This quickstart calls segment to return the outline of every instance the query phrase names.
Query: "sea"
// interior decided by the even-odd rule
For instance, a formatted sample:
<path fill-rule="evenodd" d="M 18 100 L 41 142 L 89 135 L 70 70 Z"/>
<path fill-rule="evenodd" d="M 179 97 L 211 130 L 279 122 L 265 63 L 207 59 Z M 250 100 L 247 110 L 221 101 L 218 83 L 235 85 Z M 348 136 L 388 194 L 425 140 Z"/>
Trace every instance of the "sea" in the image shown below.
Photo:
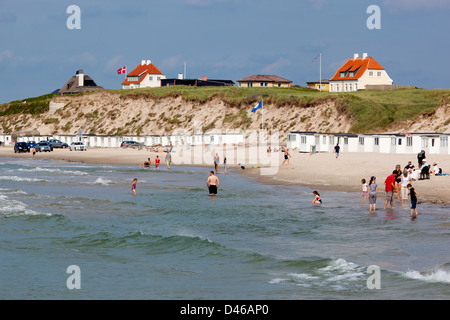
<path fill-rule="evenodd" d="M 173 166 L 170 171 L 163 167 L 159 171 L 138 166 L 96 165 L 40 159 L 0 158 L 0 299 L 49 300 L 101 300 L 105 299 L 178 300 L 330 300 L 426 299 L 437 300 L 450 299 L 450 209 L 446 207 L 424 203 L 418 205 L 419 217 L 411 219 L 409 206 L 396 201 L 393 209 L 383 210 L 383 193 L 379 193 L 376 213 L 369 214 L 368 203 L 361 203 L 361 194 L 318 190 L 324 203 L 320 206 L 312 206 L 313 190 L 303 186 L 265 185 L 239 171 L 219 172 L 220 186 L 217 197 L 210 197 L 205 184 L 211 168 Z M 136 196 L 132 196 L 131 181 L 138 178 Z"/>

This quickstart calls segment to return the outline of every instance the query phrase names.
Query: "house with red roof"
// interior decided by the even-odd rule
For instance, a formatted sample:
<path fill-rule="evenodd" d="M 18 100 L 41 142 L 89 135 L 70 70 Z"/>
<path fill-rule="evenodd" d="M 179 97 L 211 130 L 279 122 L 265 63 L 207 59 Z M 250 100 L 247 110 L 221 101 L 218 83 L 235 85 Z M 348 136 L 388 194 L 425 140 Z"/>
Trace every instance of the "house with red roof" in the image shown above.
<path fill-rule="evenodd" d="M 329 92 L 347 92 L 352 91 L 365 90 L 367 85 L 393 85 L 393 80 L 388 75 L 386 71 L 374 58 L 367 55 L 367 53 L 363 53 L 361 57 L 357 54 L 354 54 L 354 57 L 349 59 L 339 68 L 329 82 Z"/>
<path fill-rule="evenodd" d="M 122 89 L 130 89 L 150 87 L 161 87 L 161 79 L 166 79 L 166 76 L 149 60 L 142 60 L 140 65 L 139 65 L 133 70 L 127 74 L 126 79 L 122 83 Z"/>

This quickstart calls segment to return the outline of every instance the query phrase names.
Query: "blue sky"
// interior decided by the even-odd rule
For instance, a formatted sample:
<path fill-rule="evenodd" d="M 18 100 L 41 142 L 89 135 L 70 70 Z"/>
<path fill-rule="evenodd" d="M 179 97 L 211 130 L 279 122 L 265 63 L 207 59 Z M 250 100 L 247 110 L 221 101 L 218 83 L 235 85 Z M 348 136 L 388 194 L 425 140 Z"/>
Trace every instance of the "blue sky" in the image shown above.
<path fill-rule="evenodd" d="M 318 53 L 322 53 L 322 78 L 331 77 L 339 66 L 354 54 L 366 52 L 382 65 L 396 84 L 413 84 L 422 88 L 450 88 L 448 53 L 450 49 L 450 0 L 189 0 L 135 0 L 131 1 L 105 0 L 86 1 L 82 0 L 0 0 L 0 103 L 41 95 L 62 87 L 77 69 L 82 69 L 100 85 L 107 89 L 118 89 L 125 76 L 117 74 L 117 69 L 126 65 L 129 72 L 144 59 L 149 59 L 170 78 L 183 71 L 186 60 L 188 78 L 210 77 L 235 80 L 254 74 L 275 74 L 291 80 L 296 84 L 306 86 L 305 81 L 319 79 L 319 62 L 311 63 Z M 368 30 L 366 23 L 370 15 L 365 12 L 371 4 L 381 8 L 381 30 Z M 69 30 L 65 23 L 70 16 L 66 11 L 71 4 L 81 8 L 81 30 Z"/>

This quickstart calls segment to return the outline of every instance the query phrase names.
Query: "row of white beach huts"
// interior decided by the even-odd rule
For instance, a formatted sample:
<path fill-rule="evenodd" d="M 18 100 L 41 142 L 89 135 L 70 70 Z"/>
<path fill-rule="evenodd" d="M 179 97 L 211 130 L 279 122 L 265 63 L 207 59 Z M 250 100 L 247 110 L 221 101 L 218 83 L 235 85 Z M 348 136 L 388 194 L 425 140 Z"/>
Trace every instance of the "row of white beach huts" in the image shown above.
<path fill-rule="evenodd" d="M 302 132 L 293 131 L 288 133 L 284 142 L 281 136 L 275 139 L 265 136 L 259 140 L 260 134 L 250 134 L 245 132 L 192 134 L 188 134 L 125 136 L 103 135 L 54 135 L 20 136 L 16 137 L 6 134 L 0 134 L 1 145 L 8 145 L 15 139 L 19 141 L 38 141 L 53 139 L 57 139 L 69 144 L 74 141 L 83 141 L 88 147 L 107 148 L 115 148 L 120 147 L 122 142 L 131 140 L 139 143 L 144 146 L 173 146 L 222 145 L 253 145 L 259 141 L 264 141 L 269 146 L 275 147 L 284 146 L 296 152 L 332 152 L 338 143 L 342 152 L 367 152 L 401 154 L 414 154 L 423 150 L 429 154 L 450 154 L 449 141 L 450 134 L 442 133 L 381 134 L 359 134 L 337 133 Z"/>

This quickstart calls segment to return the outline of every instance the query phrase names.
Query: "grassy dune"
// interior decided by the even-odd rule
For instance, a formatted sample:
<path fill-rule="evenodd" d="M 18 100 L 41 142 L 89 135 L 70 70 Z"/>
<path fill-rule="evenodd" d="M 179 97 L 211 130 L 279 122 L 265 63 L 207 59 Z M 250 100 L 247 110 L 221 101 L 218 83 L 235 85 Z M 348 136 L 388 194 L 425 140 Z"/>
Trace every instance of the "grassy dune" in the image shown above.
<path fill-rule="evenodd" d="M 229 87 L 198 87 L 174 86 L 172 87 L 150 88 L 127 90 L 104 90 L 109 93 L 119 94 L 124 98 L 134 98 L 142 96 L 149 96 L 155 99 L 162 99 L 166 97 L 182 96 L 185 100 L 203 102 L 215 98 L 220 99 L 233 106 L 241 106 L 247 108 L 262 99 L 266 105 L 271 104 L 284 107 L 279 112 L 285 112 L 292 106 L 312 107 L 325 101 L 334 101 L 341 111 L 351 116 L 352 122 L 352 132 L 358 132 L 365 133 L 385 130 L 389 126 L 401 121 L 416 118 L 422 114 L 431 113 L 444 101 L 450 102 L 450 89 L 408 89 L 389 91 L 363 91 L 344 93 L 319 92 L 315 90 L 297 87 L 289 88 L 251 88 Z M 50 101 L 55 95 L 43 95 L 43 96 L 10 102 L 0 105 L 0 117 L 17 114 L 37 115 L 46 112 Z M 93 93 L 85 93 L 82 95 L 88 95 Z"/>

